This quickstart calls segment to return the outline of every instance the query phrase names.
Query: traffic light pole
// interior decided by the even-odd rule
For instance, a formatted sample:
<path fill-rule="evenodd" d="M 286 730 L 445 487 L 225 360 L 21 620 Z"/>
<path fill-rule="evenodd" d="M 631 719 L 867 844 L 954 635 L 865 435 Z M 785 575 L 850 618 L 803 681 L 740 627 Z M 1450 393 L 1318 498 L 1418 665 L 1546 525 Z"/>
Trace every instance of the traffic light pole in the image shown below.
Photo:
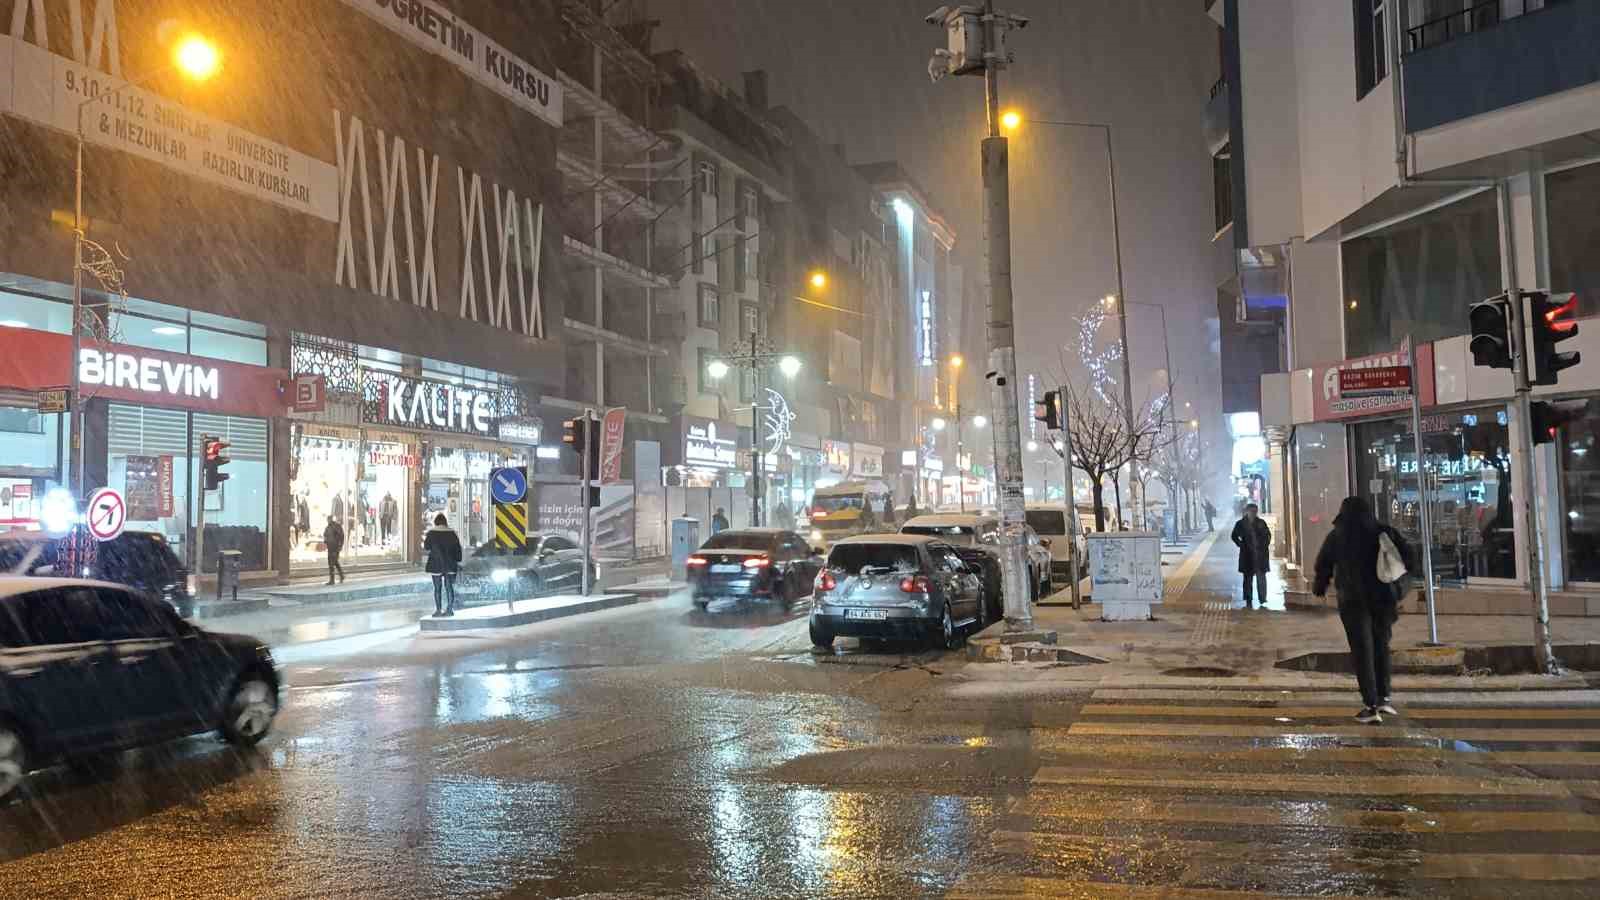
<path fill-rule="evenodd" d="M 1077 543 L 1081 525 L 1078 518 L 1073 487 L 1073 449 L 1068 406 L 1065 399 L 1068 395 L 1064 384 L 1059 387 L 1054 401 L 1057 407 L 1063 451 L 1064 473 L 1064 500 L 1067 522 L 1067 538 L 1069 542 L 1069 576 L 1072 607 L 1075 611 L 1081 607 L 1081 592 Z"/>
<path fill-rule="evenodd" d="M 583 555 L 582 565 L 581 594 L 586 597 L 590 594 L 592 587 L 592 509 L 590 505 L 591 481 L 591 450 L 597 437 L 594 427 L 595 410 L 586 408 L 583 415 L 584 443 L 584 452 L 580 454 L 581 482 L 579 507 L 581 511 L 582 519 L 581 531 Z"/>
<path fill-rule="evenodd" d="M 1517 425 L 1515 431 L 1516 451 L 1519 461 L 1513 495 L 1520 498 L 1528 546 L 1529 583 L 1533 595 L 1534 617 L 1534 653 L 1539 671 L 1545 674 L 1559 674 L 1562 669 L 1554 654 L 1550 632 L 1548 592 L 1544 554 L 1544 531 L 1538 511 L 1538 493 L 1535 482 L 1533 427 L 1530 395 L 1532 387 L 1529 370 L 1529 337 L 1525 327 L 1526 311 L 1522 292 L 1512 285 L 1507 291 L 1509 313 L 1508 334 L 1512 357 Z"/>
<path fill-rule="evenodd" d="M 1406 341 L 1408 348 L 1411 391 L 1411 413 L 1415 455 L 1417 462 L 1419 523 L 1422 537 L 1421 548 L 1425 582 L 1425 597 L 1429 630 L 1429 644 L 1439 645 L 1435 600 L 1434 572 L 1432 557 L 1433 536 L 1431 506 L 1425 461 L 1425 451 L 1422 428 L 1420 388 L 1417 363 L 1418 347 L 1412 336 L 1408 335 Z"/>

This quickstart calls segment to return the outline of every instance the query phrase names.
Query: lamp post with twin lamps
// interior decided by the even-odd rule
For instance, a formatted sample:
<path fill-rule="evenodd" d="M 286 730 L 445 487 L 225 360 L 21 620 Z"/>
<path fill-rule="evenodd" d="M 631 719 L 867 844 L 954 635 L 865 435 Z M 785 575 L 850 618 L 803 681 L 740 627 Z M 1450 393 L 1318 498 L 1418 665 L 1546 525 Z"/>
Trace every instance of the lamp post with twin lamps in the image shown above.
<path fill-rule="evenodd" d="M 774 348 L 754 331 L 749 336 L 748 342 L 708 362 L 706 374 L 714 380 L 725 378 L 733 369 L 750 372 L 752 376 L 751 405 L 752 436 L 751 447 L 752 480 L 750 525 L 758 528 L 762 523 L 763 480 L 765 455 L 762 445 L 761 414 L 765 408 L 760 401 L 763 391 L 763 374 L 770 368 L 777 368 L 786 378 L 793 379 L 802 369 L 801 359 L 797 356 Z"/>

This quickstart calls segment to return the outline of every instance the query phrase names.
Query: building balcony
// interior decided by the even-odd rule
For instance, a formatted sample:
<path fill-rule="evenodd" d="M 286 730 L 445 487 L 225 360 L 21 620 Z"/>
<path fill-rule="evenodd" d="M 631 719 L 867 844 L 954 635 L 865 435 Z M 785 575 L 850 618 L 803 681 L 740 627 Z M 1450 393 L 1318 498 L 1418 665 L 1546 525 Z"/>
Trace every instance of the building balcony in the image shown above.
<path fill-rule="evenodd" d="M 670 352 L 668 348 L 659 344 L 633 337 L 569 317 L 563 323 L 568 335 L 579 340 L 593 341 L 640 356 L 662 358 L 669 356 Z"/>
<path fill-rule="evenodd" d="M 1600 57 L 1593 52 L 1600 43 L 1600 0 L 1493 0 L 1408 29 L 1406 55 L 1402 58 L 1406 130 L 1414 133 L 1524 103 L 1600 81 Z"/>
<path fill-rule="evenodd" d="M 564 235 L 563 240 L 563 253 L 570 259 L 583 264 L 600 267 L 607 273 L 637 287 L 655 289 L 667 289 L 673 285 L 668 278 L 609 253 L 570 235 Z"/>
<path fill-rule="evenodd" d="M 603 215 L 606 219 L 625 219 L 637 222 L 649 222 L 661 216 L 662 208 L 654 202 L 615 180 L 615 176 L 609 175 L 596 168 L 591 160 L 562 147 L 557 153 L 557 168 L 567 181 L 566 193 L 570 195 L 595 191 L 601 195 Z"/>
<path fill-rule="evenodd" d="M 564 71 L 558 71 L 557 78 L 563 88 L 563 107 L 565 124 L 570 125 L 583 120 L 599 120 L 626 153 L 637 156 L 662 143 L 661 138 L 637 122 Z"/>

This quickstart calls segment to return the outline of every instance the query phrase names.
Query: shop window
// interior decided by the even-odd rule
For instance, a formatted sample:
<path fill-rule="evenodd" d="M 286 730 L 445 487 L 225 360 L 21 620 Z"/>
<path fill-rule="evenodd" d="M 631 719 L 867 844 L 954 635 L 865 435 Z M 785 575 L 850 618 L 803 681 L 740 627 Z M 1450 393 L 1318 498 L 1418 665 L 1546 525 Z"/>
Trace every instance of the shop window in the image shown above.
<path fill-rule="evenodd" d="M 194 355 L 255 365 L 267 365 L 266 341 L 259 338 L 215 331 L 194 326 L 191 330 L 189 352 Z"/>
<path fill-rule="evenodd" d="M 714 197 L 718 194 L 718 168 L 715 163 L 707 161 L 699 162 L 698 173 L 700 193 Z"/>
<path fill-rule="evenodd" d="M 716 386 L 709 373 L 709 363 L 719 355 L 710 348 L 698 348 L 697 371 L 697 377 L 698 391 L 703 394 L 716 392 Z"/>
<path fill-rule="evenodd" d="M 7 292 L 0 289 L 0 327 L 28 328 L 59 333 L 70 333 L 71 308 L 68 303 Z M 0 281 L 7 280 L 7 276 L 0 275 Z"/>
<path fill-rule="evenodd" d="M 1579 315 L 1585 317 L 1600 314 L 1600 164 L 1592 164 L 1545 175 L 1550 284 L 1552 290 L 1577 292 L 1579 300 Z"/>
<path fill-rule="evenodd" d="M 44 433 L 44 426 L 43 417 L 36 410 L 23 408 L 7 407 L 0 407 L 0 432 L 15 434 L 40 435 Z"/>
<path fill-rule="evenodd" d="M 1459 201 L 1341 244 L 1341 257 L 1344 291 L 1345 357 L 1354 357 L 1394 350 L 1409 333 L 1417 343 L 1444 338 L 1467 332 L 1466 309 L 1472 303 L 1501 292 L 1498 202 L 1494 191 L 1485 190 Z"/>
<path fill-rule="evenodd" d="M 294 456 L 290 488 L 291 520 L 291 565 L 316 569 L 326 565 L 326 547 L 322 538 L 331 518 L 339 522 L 347 538 L 341 561 L 403 560 L 416 535 L 418 517 L 407 514 L 414 473 L 420 462 L 416 445 L 365 439 L 359 434 L 332 431 L 300 430 L 291 438 L 291 452 Z"/>
<path fill-rule="evenodd" d="M 1559 436 L 1565 519 L 1565 572 L 1568 581 L 1600 583 L 1600 404 L 1590 401 L 1583 417 L 1565 425 Z"/>
<path fill-rule="evenodd" d="M 1486 407 L 1458 412 L 1431 414 L 1423 418 L 1423 434 L 1431 502 L 1433 564 L 1438 579 L 1461 584 L 1470 578 L 1515 578 L 1516 572 L 1512 470 L 1506 410 L 1502 407 Z M 1391 524 L 1420 549 L 1421 537 L 1416 458 L 1409 417 L 1356 425 L 1352 450 L 1355 457 L 1356 491 L 1371 502 L 1380 520 Z"/>

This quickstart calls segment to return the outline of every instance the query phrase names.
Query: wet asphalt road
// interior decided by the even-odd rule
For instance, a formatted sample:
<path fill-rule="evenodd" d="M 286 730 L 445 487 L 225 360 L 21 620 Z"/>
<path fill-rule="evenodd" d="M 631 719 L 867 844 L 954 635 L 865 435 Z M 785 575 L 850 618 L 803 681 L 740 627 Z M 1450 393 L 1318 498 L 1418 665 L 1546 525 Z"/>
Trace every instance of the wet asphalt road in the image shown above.
<path fill-rule="evenodd" d="M 1350 723 L 1347 697 L 1171 687 L 997 693 L 953 655 L 880 647 L 823 661 L 811 655 L 802 619 L 703 618 L 673 599 L 530 627 L 506 644 L 459 637 L 422 640 L 405 652 L 294 664 L 276 732 L 257 752 L 239 753 L 203 736 L 86 769 L 41 774 L 24 802 L 0 810 L 0 897 L 304 897 L 309 898 L 604 897 L 1238 896 L 1327 895 L 1582 897 L 1600 880 L 1600 720 L 1593 696 L 1556 697 L 1533 713 L 1513 694 L 1488 709 L 1453 710 L 1449 694 L 1429 695 L 1404 720 L 1371 730 Z M 1172 892 L 1124 893 L 1119 882 Z"/>

